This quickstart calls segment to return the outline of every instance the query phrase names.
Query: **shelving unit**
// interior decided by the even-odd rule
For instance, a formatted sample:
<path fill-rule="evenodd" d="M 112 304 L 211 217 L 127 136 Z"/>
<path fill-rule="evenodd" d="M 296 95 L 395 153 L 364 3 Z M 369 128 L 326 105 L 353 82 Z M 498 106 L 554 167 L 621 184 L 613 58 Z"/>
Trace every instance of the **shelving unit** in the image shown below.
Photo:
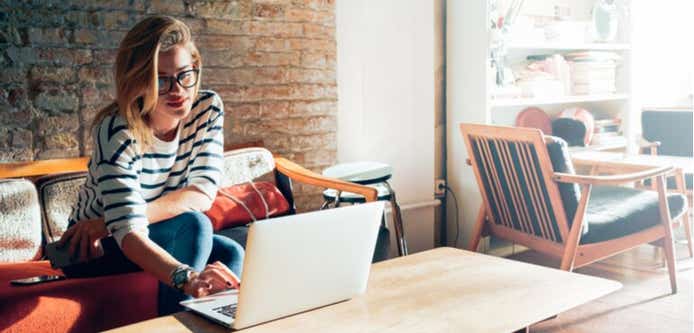
<path fill-rule="evenodd" d="M 458 214 L 463 241 L 459 245 L 466 245 L 481 202 L 475 178 L 471 168 L 464 163 L 468 157 L 458 126 L 462 122 L 505 125 L 513 126 L 517 114 L 527 107 L 539 107 L 553 117 L 566 108 L 581 107 L 591 111 L 596 119 L 620 118 L 623 135 L 627 138 L 634 138 L 635 119 L 638 114 L 632 92 L 632 61 L 631 30 L 628 16 L 621 16 L 618 37 L 610 43 L 593 42 L 588 39 L 580 42 L 537 42 L 530 38 L 506 41 L 506 64 L 523 61 L 530 54 L 564 54 L 577 51 L 607 51 L 617 53 L 622 59 L 616 71 L 616 92 L 611 94 L 554 96 L 550 97 L 496 98 L 492 96 L 494 75 L 490 68 L 491 36 L 488 1 L 479 0 L 471 1 L 447 0 L 447 58 L 447 116 L 447 166 L 448 182 L 454 192 L 464 198 L 459 212 L 449 208 L 448 217 L 454 217 Z M 556 9 L 555 5 L 570 8 L 568 20 L 587 21 L 591 19 L 591 9 L 596 0 L 525 0 L 521 15 L 552 15 Z M 604 144 L 573 148 L 571 150 L 613 150 L 626 149 L 626 144 Z M 455 230 L 455 220 L 448 218 L 448 230 Z M 622 5 L 630 7 L 633 0 L 616 0 Z"/>
<path fill-rule="evenodd" d="M 568 53 L 586 51 L 600 51 L 613 52 L 622 58 L 615 73 L 616 92 L 604 94 L 567 95 L 511 98 L 493 96 L 492 91 L 495 84 L 492 80 L 493 75 L 489 73 L 483 78 L 478 78 L 479 82 L 485 82 L 485 89 L 482 93 L 484 98 L 480 109 L 486 110 L 485 123 L 508 125 L 514 125 L 515 116 L 528 107 L 539 107 L 553 117 L 566 108 L 581 107 L 591 112 L 596 119 L 618 118 L 622 120 L 622 135 L 627 138 L 633 137 L 631 115 L 634 114 L 631 90 L 631 61 L 630 26 L 627 16 L 622 16 L 619 28 L 619 33 L 616 39 L 610 42 L 591 42 L 589 33 L 583 41 L 560 39 L 556 41 L 531 41 L 523 36 L 514 35 L 521 40 L 515 41 L 510 36 L 505 45 L 506 52 L 505 61 L 508 66 L 524 62 L 529 55 L 548 55 L 557 54 L 564 55 Z M 536 0 L 528 0 L 524 2 L 529 5 L 521 10 L 520 16 L 537 17 L 544 12 L 551 13 L 554 5 L 564 5 L 571 13 L 566 21 L 589 21 L 591 14 L 590 9 L 596 0 L 576 0 L 571 2 L 559 0 L 548 1 Z M 483 42 L 479 44 L 484 52 L 491 54 L 491 28 L 481 33 Z M 626 148 L 626 144 L 609 144 L 605 145 L 593 145 L 582 149 L 601 149 L 606 145 L 613 149 Z M 620 5 L 628 7 L 631 0 L 621 0 Z M 486 57 L 487 70 L 490 71 L 488 64 L 490 57 Z M 498 0 L 501 4 L 506 0 Z M 485 5 L 483 10 L 488 11 Z"/>
<path fill-rule="evenodd" d="M 520 98 L 510 99 L 506 98 L 502 99 L 492 99 L 490 103 L 492 107 L 530 106 L 541 105 L 564 104 L 593 102 L 616 101 L 625 101 L 630 98 L 630 94 L 609 94 L 607 95 L 582 95 L 564 96 L 553 98 Z"/>
<path fill-rule="evenodd" d="M 517 50 L 521 49 L 532 50 L 550 50 L 565 51 L 588 50 L 596 50 L 613 51 L 630 50 L 632 45 L 625 43 L 582 43 L 568 44 L 538 43 L 514 43 L 512 42 L 506 47 L 510 50 Z"/>

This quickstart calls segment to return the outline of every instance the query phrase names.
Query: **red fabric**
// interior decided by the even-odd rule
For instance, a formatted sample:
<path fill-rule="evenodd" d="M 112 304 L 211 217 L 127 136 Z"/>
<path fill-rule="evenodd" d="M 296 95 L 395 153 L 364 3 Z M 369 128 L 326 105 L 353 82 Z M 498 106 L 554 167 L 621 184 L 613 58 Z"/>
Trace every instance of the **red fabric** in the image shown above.
<path fill-rule="evenodd" d="M 109 329 L 153 318 L 157 316 L 157 280 L 149 274 L 140 272 L 92 278 L 72 279 L 50 282 L 29 286 L 14 286 L 9 284 L 10 280 L 40 275 L 62 275 L 61 271 L 52 269 L 48 261 L 0 264 L 0 332 L 91 332 Z"/>
<path fill-rule="evenodd" d="M 247 210 L 241 205 L 220 192 L 226 192 L 245 204 L 257 219 L 265 219 L 266 215 L 266 209 L 259 195 L 249 182 L 220 189 L 212 206 L 206 213 L 212 222 L 213 228 L 216 231 L 234 226 L 243 225 L 253 221 Z M 289 210 L 289 204 L 281 192 L 272 182 L 261 181 L 253 183 L 267 203 L 269 210 L 269 216 L 281 215 Z"/>

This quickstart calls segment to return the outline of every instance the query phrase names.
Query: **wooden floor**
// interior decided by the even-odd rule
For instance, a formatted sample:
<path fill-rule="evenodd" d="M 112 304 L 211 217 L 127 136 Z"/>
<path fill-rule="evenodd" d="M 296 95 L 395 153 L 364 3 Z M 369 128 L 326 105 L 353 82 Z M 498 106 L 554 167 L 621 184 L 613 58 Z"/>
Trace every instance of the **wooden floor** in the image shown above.
<path fill-rule="evenodd" d="M 532 326 L 529 332 L 559 332 L 563 333 L 576 332 L 625 332 L 690 333 L 694 332 L 694 308 L 693 303 L 694 287 L 694 260 L 688 257 L 686 245 L 677 241 L 678 284 L 679 292 L 674 295 L 670 294 L 669 278 L 662 258 L 662 250 L 649 245 L 645 245 L 608 259 L 576 270 L 576 272 L 620 281 L 624 285 L 621 290 L 595 301 L 561 314 L 557 317 Z M 511 258 L 527 262 L 558 267 L 560 262 L 555 262 L 535 252 L 530 251 L 510 256 Z"/>

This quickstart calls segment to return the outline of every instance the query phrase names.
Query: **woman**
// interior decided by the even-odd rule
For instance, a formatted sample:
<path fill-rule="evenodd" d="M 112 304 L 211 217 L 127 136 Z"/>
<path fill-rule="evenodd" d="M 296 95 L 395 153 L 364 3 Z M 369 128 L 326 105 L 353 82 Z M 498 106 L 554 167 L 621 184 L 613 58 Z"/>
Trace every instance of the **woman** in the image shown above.
<path fill-rule="evenodd" d="M 87 180 L 80 190 L 79 199 L 71 214 L 70 227 L 59 241 L 61 246 L 69 246 L 70 253 L 88 262 L 66 269 L 67 275 L 99 275 L 143 269 L 159 279 L 159 314 L 164 315 L 180 310 L 178 302 L 190 296 L 197 297 L 238 286 L 243 254 L 242 247 L 229 238 L 213 234 L 210 221 L 202 212 L 211 206 L 221 179 L 223 144 L 223 106 L 220 97 L 212 91 L 199 91 L 200 81 L 201 57 L 192 40 L 189 28 L 179 20 L 165 16 L 154 16 L 143 20 L 130 30 L 120 44 L 115 66 L 116 101 L 99 112 L 93 124 L 94 148 L 90 161 Z"/>

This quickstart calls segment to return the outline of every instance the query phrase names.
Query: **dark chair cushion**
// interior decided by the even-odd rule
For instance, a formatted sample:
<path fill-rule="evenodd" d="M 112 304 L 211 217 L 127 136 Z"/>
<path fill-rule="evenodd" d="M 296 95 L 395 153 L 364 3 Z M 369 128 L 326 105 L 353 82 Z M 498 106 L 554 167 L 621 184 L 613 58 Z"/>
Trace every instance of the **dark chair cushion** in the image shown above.
<path fill-rule="evenodd" d="M 658 193 L 654 191 L 641 190 L 623 187 L 601 186 L 594 186 L 592 191 L 587 209 L 585 222 L 590 230 L 581 237 L 581 244 L 595 243 L 617 238 L 635 233 L 656 225 L 660 223 Z M 670 213 L 673 219 L 682 214 L 687 207 L 686 198 L 682 194 L 668 194 L 668 201 Z"/>
<path fill-rule="evenodd" d="M 662 144 L 658 149 L 659 155 L 667 155 L 692 157 L 694 153 L 694 136 L 693 129 L 694 125 L 693 112 L 690 110 L 671 111 L 642 111 L 642 134 L 645 139 L 649 141 L 658 141 Z"/>
<path fill-rule="evenodd" d="M 569 155 L 567 143 L 562 138 L 551 136 L 546 136 L 545 138 L 548 151 L 554 171 L 564 173 L 575 174 L 575 170 Z M 558 183 L 559 191 L 564 207 L 569 227 L 571 226 L 580 200 L 580 189 L 579 185 L 570 183 Z M 588 232 L 589 226 L 585 224 L 582 231 L 584 234 Z"/>

